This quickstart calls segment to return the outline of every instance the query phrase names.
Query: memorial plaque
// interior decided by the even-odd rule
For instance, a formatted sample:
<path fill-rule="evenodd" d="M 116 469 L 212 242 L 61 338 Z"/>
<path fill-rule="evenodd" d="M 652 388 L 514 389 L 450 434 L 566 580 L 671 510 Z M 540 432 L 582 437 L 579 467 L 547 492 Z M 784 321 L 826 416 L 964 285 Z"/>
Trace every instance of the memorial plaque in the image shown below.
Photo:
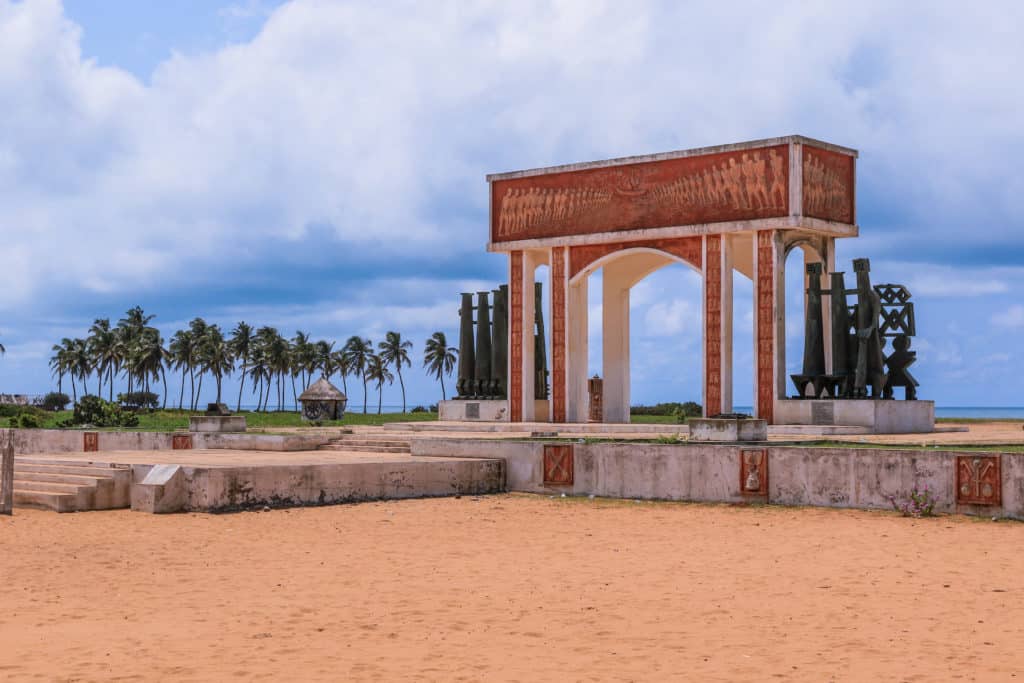
<path fill-rule="evenodd" d="M 189 450 L 193 448 L 192 434 L 179 435 L 172 435 L 172 450 Z"/>
<path fill-rule="evenodd" d="M 966 505 L 987 505 L 996 506 L 1001 504 L 1001 459 L 999 455 L 983 456 L 967 455 L 969 456 L 957 456 L 957 504 Z"/>
<path fill-rule="evenodd" d="M 544 446 L 543 457 L 543 484 L 551 486 L 570 485 L 574 484 L 574 462 L 572 445 L 558 445 L 552 444 Z"/>
<path fill-rule="evenodd" d="M 98 445 L 98 432 L 85 432 L 83 435 L 83 452 L 96 452 L 99 450 Z"/>
<path fill-rule="evenodd" d="M 834 406 L 831 402 L 821 401 L 814 401 L 811 405 L 811 423 L 814 425 L 833 425 L 835 420 L 834 413 Z"/>
<path fill-rule="evenodd" d="M 465 405 L 465 415 L 467 419 L 480 419 L 480 404 L 476 402 L 467 402 Z"/>
<path fill-rule="evenodd" d="M 768 492 L 768 466 L 767 449 L 741 449 L 740 454 L 740 490 L 743 496 L 766 497 Z"/>

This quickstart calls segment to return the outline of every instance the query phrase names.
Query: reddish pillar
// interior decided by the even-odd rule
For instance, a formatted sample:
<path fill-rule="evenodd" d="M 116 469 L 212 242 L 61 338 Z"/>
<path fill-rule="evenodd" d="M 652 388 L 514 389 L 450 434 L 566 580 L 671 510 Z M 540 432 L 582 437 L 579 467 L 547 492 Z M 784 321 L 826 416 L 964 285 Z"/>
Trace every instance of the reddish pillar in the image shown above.
<path fill-rule="evenodd" d="M 567 293 L 568 285 L 566 247 L 554 247 L 551 251 L 551 280 L 552 364 L 551 396 L 552 404 L 551 418 L 553 423 L 566 423 L 567 380 L 566 369 L 567 365 L 566 352 L 567 326 Z"/>
<path fill-rule="evenodd" d="M 509 357 L 508 394 L 509 416 L 510 422 L 522 422 L 523 382 L 523 268 L 523 251 L 511 251 L 510 255 L 509 306 Z"/>
<path fill-rule="evenodd" d="M 756 340 L 756 385 L 755 406 L 757 417 L 767 420 L 769 424 L 774 424 L 774 404 L 777 390 L 776 383 L 776 257 L 775 231 L 757 231 L 756 236 L 755 328 Z"/>
<path fill-rule="evenodd" d="M 709 417 L 722 412 L 722 242 L 722 235 L 706 235 L 705 240 L 704 269 L 704 321 L 705 325 L 704 336 L 705 359 L 704 366 L 704 414 Z"/>

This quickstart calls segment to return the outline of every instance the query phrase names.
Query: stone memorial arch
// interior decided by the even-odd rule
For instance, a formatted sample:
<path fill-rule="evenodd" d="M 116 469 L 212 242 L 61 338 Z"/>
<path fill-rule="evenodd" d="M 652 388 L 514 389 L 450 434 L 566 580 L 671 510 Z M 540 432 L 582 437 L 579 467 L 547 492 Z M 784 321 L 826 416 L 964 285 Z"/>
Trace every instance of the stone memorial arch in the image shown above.
<path fill-rule="evenodd" d="M 706 416 L 732 411 L 733 271 L 737 271 L 753 280 L 755 366 L 752 381 L 756 415 L 774 423 L 777 401 L 785 396 L 784 268 L 786 255 L 794 248 L 803 248 L 806 262 L 822 262 L 825 288 L 835 263 L 834 239 L 858 235 L 855 219 L 855 150 L 799 136 L 793 136 L 713 147 L 491 175 L 487 178 L 490 188 L 490 251 L 509 255 L 508 338 L 508 420 L 513 421 L 585 422 L 587 418 L 587 278 L 599 268 L 603 268 L 604 421 L 629 422 L 629 289 L 652 271 L 678 261 L 701 274 L 703 310 L 700 324 L 703 354 L 702 402 Z M 543 264 L 550 268 L 550 401 L 538 403 L 534 396 L 534 282 L 536 269 Z"/>

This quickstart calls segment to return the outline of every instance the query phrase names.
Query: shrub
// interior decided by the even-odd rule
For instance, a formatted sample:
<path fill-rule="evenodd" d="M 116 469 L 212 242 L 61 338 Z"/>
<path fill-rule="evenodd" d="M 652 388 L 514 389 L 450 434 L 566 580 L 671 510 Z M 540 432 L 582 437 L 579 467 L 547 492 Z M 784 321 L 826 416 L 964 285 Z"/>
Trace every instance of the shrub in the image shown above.
<path fill-rule="evenodd" d="M 127 393 L 119 393 L 117 397 L 117 402 L 123 407 L 131 410 L 146 409 L 156 409 L 159 404 L 159 395 L 153 392 L 139 391 Z"/>
<path fill-rule="evenodd" d="M 57 392 L 50 392 L 44 396 L 39 403 L 39 407 L 50 412 L 57 412 L 65 409 L 70 402 L 70 398 L 66 394 Z"/>
<path fill-rule="evenodd" d="M 899 512 L 904 516 L 917 518 L 934 516 L 934 508 L 937 502 L 928 487 L 926 486 L 922 489 L 914 488 L 909 494 L 901 498 L 894 496 L 890 496 L 890 501 L 894 509 Z"/>
<path fill-rule="evenodd" d="M 413 407 L 410 412 L 413 413 L 423 413 L 427 412 L 427 410 L 424 406 L 418 405 L 414 407 Z"/>
<path fill-rule="evenodd" d="M 700 404 L 690 401 L 685 403 L 673 402 L 659 403 L 653 406 L 632 406 L 630 410 L 632 415 L 649 416 L 671 416 L 696 417 L 701 415 L 702 411 Z"/>
<path fill-rule="evenodd" d="M 437 413 L 438 411 L 438 404 L 432 404 L 427 408 L 427 412 L 433 413 Z"/>
<path fill-rule="evenodd" d="M 88 424 L 98 427 L 132 427 L 137 426 L 139 422 L 138 417 L 115 403 L 106 401 L 96 396 L 84 396 L 75 406 L 72 418 L 67 424 L 73 426 Z"/>
<path fill-rule="evenodd" d="M 17 427 L 24 429 L 37 429 L 42 428 L 43 424 L 42 420 L 37 416 L 28 412 L 24 412 L 17 419 Z M 12 425 L 14 421 L 12 418 Z"/>

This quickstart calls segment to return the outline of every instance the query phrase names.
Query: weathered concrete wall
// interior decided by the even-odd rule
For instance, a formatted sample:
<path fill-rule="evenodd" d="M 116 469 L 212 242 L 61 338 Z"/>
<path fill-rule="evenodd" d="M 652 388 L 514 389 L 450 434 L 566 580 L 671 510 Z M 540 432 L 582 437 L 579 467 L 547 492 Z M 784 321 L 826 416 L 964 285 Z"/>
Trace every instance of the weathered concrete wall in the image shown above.
<path fill-rule="evenodd" d="M 246 418 L 243 416 L 191 416 L 189 419 L 189 431 L 193 432 L 214 433 L 238 433 L 246 431 Z"/>
<path fill-rule="evenodd" d="M 327 436 L 295 434 L 281 435 L 246 433 L 192 433 L 192 447 L 198 449 L 218 449 L 276 451 L 293 451 L 314 450 L 320 445 L 329 441 Z M 84 434 L 90 430 L 68 430 L 14 429 L 15 451 L 20 455 L 48 453 L 82 452 L 84 448 Z M 116 431 L 98 431 L 98 451 L 150 450 L 171 450 L 173 434 L 168 432 Z"/>
<path fill-rule="evenodd" d="M 1002 505 L 957 505 L 957 455 L 988 456 L 994 453 L 923 450 L 897 450 L 858 448 L 814 448 L 794 446 L 767 446 L 767 495 L 747 497 L 741 489 L 740 463 L 743 447 L 737 445 L 626 443 L 572 443 L 575 476 L 572 486 L 544 486 L 544 441 L 485 441 L 466 439 L 413 439 L 413 455 L 502 458 L 506 463 L 507 488 L 514 491 L 635 498 L 722 502 L 750 500 L 789 505 L 891 509 L 890 495 L 900 498 L 916 488 L 929 487 L 937 502 L 936 511 L 1024 519 L 1024 453 L 1000 453 Z"/>
<path fill-rule="evenodd" d="M 502 492 L 505 488 L 504 465 L 501 460 L 438 460 L 425 458 L 420 461 L 216 468 L 177 466 L 164 472 L 150 467 L 132 488 L 132 508 L 139 511 L 158 512 L 199 511 L 228 511 L 262 506 L 285 507 L 462 494 L 472 495 Z"/>
<path fill-rule="evenodd" d="M 825 400 L 793 399 L 776 401 L 776 423 L 791 425 L 839 425 L 869 427 L 874 433 L 926 433 L 934 431 L 934 402 L 921 400 L 912 401 L 892 400 Z"/>
<path fill-rule="evenodd" d="M 509 420 L 507 400 L 444 400 L 439 402 L 439 421 L 473 421 L 494 422 L 498 421 L 505 422 Z"/>

